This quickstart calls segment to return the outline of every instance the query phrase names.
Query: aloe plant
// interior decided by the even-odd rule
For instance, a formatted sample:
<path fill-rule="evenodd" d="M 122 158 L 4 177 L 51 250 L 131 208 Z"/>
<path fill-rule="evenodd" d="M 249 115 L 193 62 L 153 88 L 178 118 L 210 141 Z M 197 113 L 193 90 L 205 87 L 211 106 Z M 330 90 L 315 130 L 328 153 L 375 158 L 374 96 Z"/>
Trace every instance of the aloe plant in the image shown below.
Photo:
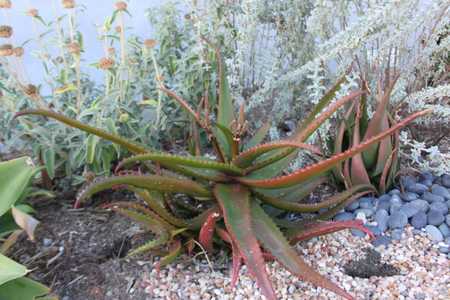
<path fill-rule="evenodd" d="M 247 128 L 243 107 L 235 114 L 225 70 L 217 51 L 219 75 L 218 98 L 214 123 L 211 117 L 212 112 L 205 97 L 201 108 L 195 109 L 161 82 L 160 89 L 176 101 L 192 118 L 198 128 L 206 133 L 209 143 L 206 148 L 201 146 L 200 139 L 194 138 L 197 156 L 177 155 L 158 151 L 129 141 L 111 133 L 94 128 L 49 110 L 31 110 L 19 112 L 16 116 L 33 115 L 46 116 L 118 144 L 134 154 L 119 163 L 116 169 L 116 176 L 98 179 L 79 193 L 75 204 L 77 208 L 94 194 L 112 188 L 121 188 L 133 191 L 142 202 L 116 202 L 106 206 L 140 223 L 156 235 L 154 239 L 132 251 L 131 255 L 153 250 L 161 255 L 157 268 L 171 262 L 185 250 L 192 251 L 197 239 L 204 250 L 212 252 L 215 246 L 231 248 L 232 255 L 232 285 L 236 283 L 240 266 L 243 261 L 267 299 L 277 299 L 265 267 L 265 259 L 276 259 L 294 275 L 315 285 L 328 289 L 345 298 L 352 299 L 351 295 L 311 268 L 290 246 L 297 241 L 348 228 L 356 228 L 371 234 L 359 221 L 332 222 L 327 220 L 349 203 L 362 195 L 373 192 L 371 184 L 360 184 L 321 202 L 312 204 L 301 203 L 301 199 L 323 182 L 330 171 L 340 163 L 366 150 L 395 133 L 403 126 L 429 111 L 424 111 L 416 113 L 334 157 L 325 158 L 317 148 L 304 142 L 310 135 L 339 108 L 363 95 L 365 91 L 356 91 L 330 104 L 343 81 L 341 80 L 326 94 L 292 138 L 276 142 L 262 143 L 269 128 L 265 125 L 250 138 L 246 138 Z M 282 173 L 300 151 L 307 151 L 317 158 L 316 163 L 288 174 Z M 306 221 L 288 222 L 265 207 L 273 207 L 286 212 L 322 212 L 313 218 Z M 201 151 L 213 151 L 215 159 L 200 156 Z"/>
<path fill-rule="evenodd" d="M 399 142 L 399 135 L 398 132 L 373 144 L 363 152 L 352 157 L 337 165 L 334 171 L 335 178 L 342 183 L 349 187 L 360 184 L 371 184 L 377 187 L 378 193 L 384 193 L 394 182 L 399 166 L 398 160 Z M 378 83 L 377 92 L 375 96 L 377 105 L 373 117 L 369 119 L 368 114 L 368 106 L 366 94 L 361 95 L 361 101 L 350 103 L 344 115 L 344 119 L 339 124 L 334 145 L 334 153 L 337 155 L 349 149 L 367 141 L 373 137 L 397 125 L 397 121 L 394 119 L 389 102 L 393 88 L 396 82 L 395 78 L 386 84 L 386 88 L 382 89 L 381 82 Z M 362 80 L 362 86 L 367 85 Z"/>

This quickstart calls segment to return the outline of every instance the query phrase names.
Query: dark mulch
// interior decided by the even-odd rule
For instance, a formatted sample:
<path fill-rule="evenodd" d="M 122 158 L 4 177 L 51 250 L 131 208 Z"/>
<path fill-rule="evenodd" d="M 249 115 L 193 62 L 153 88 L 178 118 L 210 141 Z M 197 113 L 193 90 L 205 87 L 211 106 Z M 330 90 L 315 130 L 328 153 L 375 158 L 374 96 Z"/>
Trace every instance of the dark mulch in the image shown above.
<path fill-rule="evenodd" d="M 344 265 L 344 270 L 346 274 L 353 277 L 368 278 L 372 276 L 377 276 L 384 277 L 398 275 L 400 271 L 395 267 L 389 264 L 381 262 L 381 255 L 376 250 L 369 248 L 363 249 L 365 253 L 365 257 L 361 259 L 356 260 L 352 260 L 348 262 Z"/>

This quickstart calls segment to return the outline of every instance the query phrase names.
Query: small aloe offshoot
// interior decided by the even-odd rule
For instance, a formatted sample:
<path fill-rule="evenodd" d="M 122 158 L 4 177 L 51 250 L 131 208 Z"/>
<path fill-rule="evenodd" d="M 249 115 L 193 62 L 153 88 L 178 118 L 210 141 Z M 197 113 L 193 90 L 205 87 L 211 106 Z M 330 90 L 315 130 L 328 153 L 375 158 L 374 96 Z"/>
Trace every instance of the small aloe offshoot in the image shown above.
<path fill-rule="evenodd" d="M 175 155 L 147 148 L 105 131 L 91 127 L 52 111 L 44 110 L 31 110 L 20 112 L 16 116 L 31 115 L 46 116 L 118 144 L 134 154 L 117 165 L 116 176 L 97 180 L 80 192 L 75 205 L 80 206 L 95 193 L 112 188 L 123 188 L 134 192 L 141 202 L 123 202 L 108 204 L 110 208 L 142 224 L 155 235 L 155 239 L 132 251 L 132 255 L 154 250 L 160 257 L 157 267 L 161 267 L 171 262 L 185 250 L 190 253 L 197 240 L 207 252 L 211 252 L 217 247 L 229 247 L 232 253 L 232 285 L 236 283 L 240 267 L 243 262 L 267 299 L 277 299 L 265 266 L 266 259 L 275 259 L 298 278 L 327 289 L 347 299 L 353 299 L 350 294 L 310 267 L 291 246 L 298 241 L 348 228 L 356 228 L 371 234 L 359 221 L 331 222 L 327 220 L 351 201 L 374 190 L 371 184 L 360 184 L 321 202 L 312 204 L 302 203 L 301 200 L 323 182 L 330 171 L 340 163 L 368 149 L 396 132 L 402 127 L 428 111 L 418 112 L 347 150 L 333 157 L 325 158 L 316 147 L 305 143 L 308 137 L 338 109 L 360 97 L 365 91 L 356 91 L 330 104 L 343 81 L 341 80 L 326 94 L 291 139 L 262 144 L 269 127 L 264 125 L 252 138 L 247 138 L 247 125 L 242 107 L 236 117 L 225 70 L 217 50 L 217 64 L 219 76 L 217 103 L 212 109 L 206 105 L 196 109 L 174 92 L 161 83 L 161 90 L 180 104 L 199 129 L 205 132 L 209 142 L 206 147 L 201 147 L 199 139 L 195 139 L 196 154 L 214 151 L 215 159 L 198 156 Z M 300 151 L 307 151 L 317 158 L 316 163 L 288 174 L 282 173 Z M 279 210 L 286 212 L 322 212 L 315 218 L 301 222 L 291 222 L 280 217 Z M 210 118 L 212 111 L 216 112 L 214 123 Z M 206 98 L 203 103 L 212 103 Z M 266 207 L 278 208 L 273 211 Z"/>
<path fill-rule="evenodd" d="M 337 179 L 348 187 L 360 184 L 371 184 L 375 186 L 379 193 L 384 193 L 394 182 L 398 169 L 399 135 L 397 131 L 394 135 L 389 136 L 378 142 L 373 144 L 366 150 L 339 164 L 335 169 L 334 174 Z M 390 110 L 390 102 L 391 94 L 398 77 L 396 77 L 391 80 L 387 80 L 386 86 L 383 90 L 381 81 L 378 82 L 377 93 L 375 97 L 377 101 L 376 109 L 372 118 L 368 117 L 367 99 L 366 94 L 362 95 L 360 100 L 349 104 L 345 113 L 344 118 L 339 125 L 334 145 L 334 152 L 336 155 L 367 141 L 373 137 L 397 125 L 397 122 Z M 365 85 L 364 80 L 361 85 Z"/>

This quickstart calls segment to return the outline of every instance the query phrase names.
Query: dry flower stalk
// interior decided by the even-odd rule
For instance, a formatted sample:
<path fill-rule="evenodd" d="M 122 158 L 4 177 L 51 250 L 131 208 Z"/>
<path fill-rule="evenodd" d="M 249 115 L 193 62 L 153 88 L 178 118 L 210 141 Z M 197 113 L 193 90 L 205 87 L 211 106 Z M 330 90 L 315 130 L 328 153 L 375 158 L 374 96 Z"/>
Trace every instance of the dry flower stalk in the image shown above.
<path fill-rule="evenodd" d="M 75 1 L 73 0 L 63 0 L 62 2 L 62 6 L 67 9 L 73 9 L 75 6 Z"/>
<path fill-rule="evenodd" d="M 77 42 L 73 42 L 69 44 L 68 45 L 68 49 L 69 53 L 76 55 L 80 54 L 81 50 L 80 46 Z"/>
<path fill-rule="evenodd" d="M 17 47 L 13 49 L 13 52 L 16 57 L 22 57 L 24 53 L 24 48 L 22 47 Z"/>
<path fill-rule="evenodd" d="M 10 44 L 4 44 L 0 46 L 0 56 L 4 57 L 13 55 L 13 46 Z"/>
<path fill-rule="evenodd" d="M 101 58 L 98 63 L 99 68 L 105 70 L 111 69 L 114 65 L 115 62 L 114 61 L 112 58 L 104 57 L 105 58 Z"/>
<path fill-rule="evenodd" d="M 10 0 L 0 0 L 0 8 L 9 9 L 12 7 L 12 4 Z"/>
<path fill-rule="evenodd" d="M 12 36 L 13 32 L 13 28 L 11 26 L 5 25 L 1 25 L 0 28 L 0 37 L 3 38 L 8 38 Z"/>
<path fill-rule="evenodd" d="M 146 39 L 144 42 L 145 47 L 148 47 L 146 48 L 151 49 L 155 47 L 157 43 L 157 41 L 153 39 Z"/>
<path fill-rule="evenodd" d="M 127 3 L 123 1 L 119 1 L 115 3 L 115 6 L 116 10 L 123 11 L 127 9 Z"/>
<path fill-rule="evenodd" d="M 39 15 L 39 11 L 37 9 L 33 8 L 32 8 L 27 11 L 27 15 L 33 17 L 38 17 Z"/>

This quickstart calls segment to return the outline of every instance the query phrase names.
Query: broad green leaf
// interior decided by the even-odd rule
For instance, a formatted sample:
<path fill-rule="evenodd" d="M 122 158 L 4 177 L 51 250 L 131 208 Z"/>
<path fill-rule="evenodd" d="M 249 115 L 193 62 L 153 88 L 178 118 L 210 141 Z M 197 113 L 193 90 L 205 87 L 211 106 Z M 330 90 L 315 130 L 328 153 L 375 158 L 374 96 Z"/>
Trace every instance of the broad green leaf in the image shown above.
<path fill-rule="evenodd" d="M 244 151 L 256 146 L 262 142 L 266 136 L 269 131 L 271 126 L 271 122 L 269 121 L 259 128 L 252 138 L 245 144 L 243 149 Z"/>
<path fill-rule="evenodd" d="M 226 67 L 221 57 L 218 57 L 219 81 L 219 100 L 217 112 L 217 123 L 220 124 L 229 129 L 232 122 L 235 120 L 234 113 L 233 103 L 231 95 L 228 81 L 227 76 Z"/>
<path fill-rule="evenodd" d="M 0 286 L 0 299 L 15 300 L 51 300 L 49 299 L 57 300 L 57 298 L 49 296 L 45 298 L 50 292 L 49 288 L 31 279 L 23 277 L 8 282 Z"/>
<path fill-rule="evenodd" d="M 55 177 L 55 166 L 56 154 L 54 150 L 54 148 L 48 148 L 43 151 L 43 156 L 42 156 L 44 164 L 46 168 L 48 175 L 51 179 L 54 179 Z"/>
<path fill-rule="evenodd" d="M 31 179 L 35 173 L 35 168 L 29 156 L 20 158 L 4 162 L 0 162 L 0 210 L 0 216 L 1 216 L 10 209 L 13 204 L 20 198 L 23 192 L 29 184 Z"/>
<path fill-rule="evenodd" d="M 244 187 L 240 185 L 223 184 L 219 184 L 214 187 L 214 193 L 219 204 L 221 206 L 227 231 L 235 242 L 250 272 L 256 279 L 258 285 L 267 299 L 273 300 L 277 298 L 267 273 L 265 264 L 261 249 L 252 228 L 252 220 L 250 204 L 250 192 Z"/>
<path fill-rule="evenodd" d="M 95 160 L 97 144 L 99 140 L 98 136 L 91 134 L 87 137 L 86 142 L 86 159 L 88 164 L 93 164 Z"/>
<path fill-rule="evenodd" d="M 28 272 L 27 268 L 24 266 L 16 262 L 1 254 L 0 255 L 0 287 L 7 282 L 25 276 Z"/>

